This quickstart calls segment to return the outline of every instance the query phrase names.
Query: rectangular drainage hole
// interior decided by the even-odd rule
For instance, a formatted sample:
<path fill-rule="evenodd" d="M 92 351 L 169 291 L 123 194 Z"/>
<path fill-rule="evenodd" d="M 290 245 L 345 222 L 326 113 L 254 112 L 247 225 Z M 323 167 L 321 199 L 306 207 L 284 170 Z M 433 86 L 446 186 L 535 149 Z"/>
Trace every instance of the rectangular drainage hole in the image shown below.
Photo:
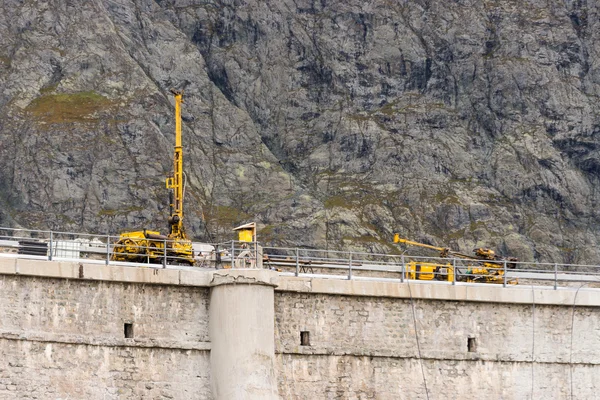
<path fill-rule="evenodd" d="M 301 346 L 310 346 L 310 332 L 308 331 L 301 331 L 300 334 L 300 341 Z"/>
<path fill-rule="evenodd" d="M 467 344 L 468 352 L 476 352 L 477 350 L 477 345 L 476 338 L 472 337 L 469 337 L 467 341 Z"/>
<path fill-rule="evenodd" d="M 133 338 L 133 324 L 131 323 L 125 323 L 124 326 L 124 334 L 125 338 Z"/>

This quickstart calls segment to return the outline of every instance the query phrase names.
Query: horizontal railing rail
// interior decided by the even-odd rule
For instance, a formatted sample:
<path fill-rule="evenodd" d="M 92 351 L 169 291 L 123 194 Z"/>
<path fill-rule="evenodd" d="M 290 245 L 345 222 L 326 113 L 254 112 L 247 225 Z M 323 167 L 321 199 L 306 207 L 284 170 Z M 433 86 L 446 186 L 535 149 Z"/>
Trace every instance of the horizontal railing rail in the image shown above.
<path fill-rule="evenodd" d="M 161 236 L 148 239 L 132 240 L 125 245 L 122 236 L 40 230 L 31 230 L 0 227 L 0 257 L 11 257 L 49 260 L 86 261 L 92 263 L 153 266 L 159 268 L 189 266 L 204 268 L 266 268 L 278 271 L 283 274 L 333 277 L 345 279 L 375 279 L 399 281 L 412 280 L 443 282 L 450 284 L 484 282 L 504 285 L 519 284 L 553 285 L 555 289 L 562 286 L 581 285 L 600 288 L 600 266 L 594 265 L 526 262 L 495 260 L 470 260 L 462 258 L 448 258 L 319 249 L 296 247 L 262 247 L 259 243 L 232 241 L 217 243 L 192 243 L 181 248 L 182 242 Z"/>

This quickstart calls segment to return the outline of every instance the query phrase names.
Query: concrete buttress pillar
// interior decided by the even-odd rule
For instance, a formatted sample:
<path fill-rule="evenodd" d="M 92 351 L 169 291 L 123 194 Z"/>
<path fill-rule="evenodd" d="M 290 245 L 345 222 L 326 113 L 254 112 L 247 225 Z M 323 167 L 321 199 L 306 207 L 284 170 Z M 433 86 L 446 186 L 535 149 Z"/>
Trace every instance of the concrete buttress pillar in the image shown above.
<path fill-rule="evenodd" d="M 274 283 L 277 275 L 274 271 L 241 269 L 214 272 L 211 283 L 209 332 L 211 341 L 211 385 L 214 398 L 219 400 L 240 399 L 279 399 L 274 364 Z"/>

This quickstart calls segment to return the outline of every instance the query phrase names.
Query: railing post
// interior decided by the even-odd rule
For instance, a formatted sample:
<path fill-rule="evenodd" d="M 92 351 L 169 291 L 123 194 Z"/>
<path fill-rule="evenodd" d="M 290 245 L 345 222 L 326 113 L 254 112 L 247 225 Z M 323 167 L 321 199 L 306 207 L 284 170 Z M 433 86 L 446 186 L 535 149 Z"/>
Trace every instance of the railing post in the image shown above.
<path fill-rule="evenodd" d="M 254 268 L 258 268 L 258 246 L 256 241 L 254 241 Z"/>
<path fill-rule="evenodd" d="M 165 239 L 163 239 L 163 268 L 166 268 L 167 262 L 167 240 Z"/>
<path fill-rule="evenodd" d="M 352 278 L 352 252 L 350 252 L 349 255 L 349 268 L 348 279 L 351 280 Z"/>
<path fill-rule="evenodd" d="M 456 283 L 456 275 L 457 271 L 456 266 L 456 258 L 454 258 L 453 261 L 453 266 L 452 281 L 452 285 L 455 285 Z"/>
<path fill-rule="evenodd" d="M 295 249 L 296 257 L 296 267 L 295 276 L 298 277 L 299 275 L 299 249 L 297 248 Z"/>
<path fill-rule="evenodd" d="M 54 232 L 50 231 L 50 238 L 49 245 L 48 260 L 51 261 L 52 261 L 52 257 L 53 245 L 52 247 L 53 241 L 53 233 Z"/>
<path fill-rule="evenodd" d="M 234 240 L 232 240 L 231 245 L 231 267 L 232 269 L 235 268 L 235 264 L 234 266 L 235 260 L 235 253 Z"/>
<path fill-rule="evenodd" d="M 503 265 L 503 287 L 506 287 L 507 283 L 507 262 L 508 261 L 504 260 Z"/>
<path fill-rule="evenodd" d="M 558 269 L 558 265 L 559 264 L 555 263 L 554 280 L 554 290 L 557 290 L 557 277 Z"/>
<path fill-rule="evenodd" d="M 109 265 L 110 257 L 110 235 L 107 235 L 106 246 L 106 261 L 105 259 L 106 265 Z"/>
<path fill-rule="evenodd" d="M 401 255 L 401 282 L 404 283 L 405 277 L 405 262 L 404 255 Z"/>

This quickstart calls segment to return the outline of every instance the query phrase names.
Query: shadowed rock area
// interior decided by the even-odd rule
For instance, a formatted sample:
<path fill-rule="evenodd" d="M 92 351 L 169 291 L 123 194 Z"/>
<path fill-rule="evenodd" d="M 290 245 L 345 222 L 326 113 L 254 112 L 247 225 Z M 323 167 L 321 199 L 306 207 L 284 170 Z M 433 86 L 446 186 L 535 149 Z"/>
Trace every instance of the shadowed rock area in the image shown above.
<path fill-rule="evenodd" d="M 201 241 L 229 240 L 233 226 L 255 219 L 259 224 L 259 240 L 270 244 L 387 252 L 398 251 L 391 243 L 393 233 L 466 252 L 483 245 L 526 261 L 598 263 L 600 152 L 600 53 L 598 2 L 594 1 L 332 1 L 149 1 L 101 0 L 76 4 L 67 1 L 25 2 L 6 0 L 0 11 L 0 225 L 109 233 L 144 227 L 165 230 L 168 204 L 164 178 L 171 169 L 174 132 L 172 88 L 184 89 L 183 121 L 184 167 L 187 177 L 185 208 L 188 234 Z"/>

